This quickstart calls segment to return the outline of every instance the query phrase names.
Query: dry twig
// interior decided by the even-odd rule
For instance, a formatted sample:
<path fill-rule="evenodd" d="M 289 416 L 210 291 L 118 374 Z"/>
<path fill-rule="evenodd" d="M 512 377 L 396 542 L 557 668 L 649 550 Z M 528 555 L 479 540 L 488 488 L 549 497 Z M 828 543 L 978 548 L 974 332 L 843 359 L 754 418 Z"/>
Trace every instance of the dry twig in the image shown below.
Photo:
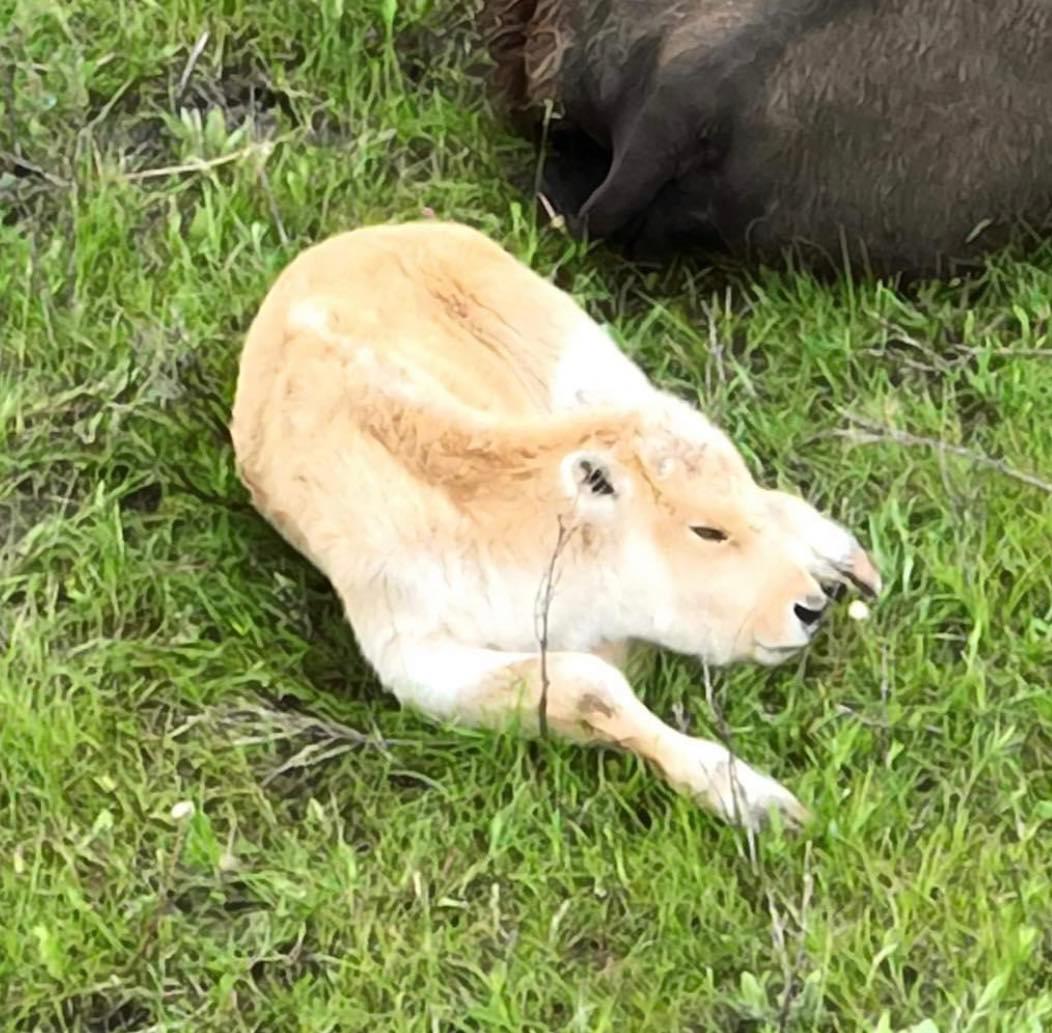
<path fill-rule="evenodd" d="M 797 984 L 805 956 L 805 946 L 804 942 L 810 905 L 813 891 L 813 877 L 811 871 L 811 844 L 809 841 L 805 846 L 802 896 L 797 921 L 798 928 L 796 953 L 792 966 L 788 968 L 777 1028 L 780 1033 L 784 1033 L 788 1029 L 792 1004 L 797 995 Z M 768 898 L 773 921 L 778 929 L 777 912 L 773 899 L 769 893 Z M 785 947 L 783 934 L 781 942 L 783 953 Z"/>
<path fill-rule="evenodd" d="M 1052 359 L 1052 348 L 1040 347 L 1016 348 L 1003 347 L 987 349 L 962 345 L 958 345 L 955 349 L 957 353 L 965 357 L 971 357 L 988 356 L 1000 358 L 1047 359 Z"/>
<path fill-rule="evenodd" d="M 182 97 L 195 67 L 209 39 L 209 32 L 206 28 L 201 33 L 192 47 L 175 91 L 174 101 L 176 105 Z"/>
<path fill-rule="evenodd" d="M 124 970 L 130 973 L 139 960 L 143 958 L 155 940 L 167 910 L 178 865 L 187 836 L 189 827 L 189 820 L 183 820 L 178 823 L 174 844 L 171 849 L 161 860 L 154 903 L 147 917 L 137 945 L 125 962 Z"/>
<path fill-rule="evenodd" d="M 798 927 L 796 955 L 790 964 L 786 939 L 784 918 L 779 909 L 765 869 L 757 851 L 755 833 L 747 826 L 747 841 L 751 865 L 758 878 L 767 902 L 772 924 L 772 935 L 775 948 L 781 956 L 785 986 L 779 1010 L 777 1030 L 783 1033 L 789 1028 L 792 1004 L 798 993 L 797 986 L 805 958 L 804 940 L 809 909 L 813 891 L 813 879 L 811 873 L 811 843 L 806 843 L 801 905 L 795 921 Z M 704 681 L 707 701 L 713 715 L 719 738 L 729 754 L 730 776 L 735 812 L 742 813 L 740 802 L 741 787 L 735 772 L 735 753 L 730 729 L 725 719 L 715 693 L 709 667 L 703 663 Z"/>
<path fill-rule="evenodd" d="M 23 157 L 19 155 L 0 151 L 0 158 L 8 162 L 17 168 L 43 179 L 51 185 L 58 188 L 68 188 L 70 184 L 65 180 Z"/>
<path fill-rule="evenodd" d="M 1005 476 L 1052 495 L 1052 483 L 1032 474 L 1016 469 L 1003 461 L 968 448 L 948 443 L 932 437 L 917 435 L 875 422 L 848 411 L 841 411 L 845 418 L 855 426 L 832 431 L 834 436 L 841 437 L 855 444 L 892 443 L 907 447 L 927 448 L 940 453 L 957 456 L 975 464 L 992 469 Z"/>
<path fill-rule="evenodd" d="M 399 740 L 390 740 L 368 735 L 340 723 L 304 713 L 277 710 L 251 702 L 240 700 L 230 704 L 211 707 L 189 719 L 170 733 L 172 739 L 201 724 L 222 730 L 230 746 L 239 747 L 267 744 L 305 738 L 312 740 L 263 778 L 264 786 L 291 769 L 311 767 L 356 748 L 372 748 L 385 751 L 389 746 L 406 744 Z"/>
<path fill-rule="evenodd" d="M 710 669 L 707 663 L 702 661 L 703 676 L 707 703 L 713 715 L 718 735 L 729 756 L 728 766 L 734 812 L 733 817 L 739 820 L 744 816 L 745 811 L 742 805 L 742 788 L 736 772 L 736 757 L 730 728 L 725 719 L 715 693 Z M 763 880 L 763 871 L 758 862 L 755 834 L 752 828 L 746 823 L 745 828 L 750 861 Z"/>
<path fill-rule="evenodd" d="M 140 170 L 124 173 L 123 178 L 128 181 L 134 181 L 208 171 L 214 168 L 238 161 L 257 153 L 266 158 L 274 147 L 271 140 L 252 144 L 226 155 L 206 160 L 201 160 L 174 165 Z"/>
<path fill-rule="evenodd" d="M 555 569 L 560 556 L 574 533 L 574 528 L 567 529 L 561 516 L 558 519 L 558 536 L 549 563 L 538 592 L 535 619 L 540 650 L 541 693 L 538 712 L 540 737 L 547 737 L 547 706 L 549 686 L 547 667 L 548 635 L 549 614 L 555 587 Z"/>

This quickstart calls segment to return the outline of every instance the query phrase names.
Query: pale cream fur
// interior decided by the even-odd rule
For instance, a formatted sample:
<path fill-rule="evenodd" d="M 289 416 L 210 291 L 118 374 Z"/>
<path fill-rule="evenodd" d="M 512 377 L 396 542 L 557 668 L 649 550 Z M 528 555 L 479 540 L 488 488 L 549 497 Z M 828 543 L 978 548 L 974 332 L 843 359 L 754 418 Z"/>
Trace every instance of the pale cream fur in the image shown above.
<path fill-rule="evenodd" d="M 824 605 L 823 585 L 842 580 L 878 592 L 879 575 L 853 536 L 796 497 L 759 488 L 731 442 L 693 407 L 657 389 L 574 300 L 483 235 L 458 223 L 425 222 L 364 228 L 336 236 L 304 251 L 277 277 L 249 331 L 241 360 L 231 427 L 240 473 L 259 511 L 333 582 L 363 653 L 385 686 L 400 699 L 437 719 L 497 727 L 514 720 L 527 731 L 537 729 L 541 682 L 538 599 L 562 533 L 548 618 L 548 724 L 555 734 L 581 742 L 612 744 L 634 752 L 713 812 L 753 826 L 775 807 L 791 824 L 807 817 L 803 806 L 776 781 L 731 758 L 722 745 L 682 734 L 657 718 L 634 694 L 619 665 L 627 642 L 645 641 L 720 664 L 741 660 L 778 663 L 808 643 Z"/>

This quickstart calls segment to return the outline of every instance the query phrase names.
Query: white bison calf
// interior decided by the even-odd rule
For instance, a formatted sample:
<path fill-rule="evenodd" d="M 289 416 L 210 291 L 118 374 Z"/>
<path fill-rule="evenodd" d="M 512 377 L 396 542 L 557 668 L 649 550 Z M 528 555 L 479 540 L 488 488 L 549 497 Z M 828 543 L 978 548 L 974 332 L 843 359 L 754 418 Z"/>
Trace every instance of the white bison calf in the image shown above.
<path fill-rule="evenodd" d="M 757 486 L 732 443 L 693 407 L 657 389 L 573 300 L 480 233 L 460 225 L 431 221 L 360 229 L 331 238 L 300 253 L 277 279 L 250 328 L 241 361 L 232 424 L 239 471 L 259 511 L 329 578 L 338 593 L 364 656 L 397 699 L 441 720 L 496 727 L 514 718 L 527 732 L 538 728 L 542 675 L 537 615 L 539 591 L 558 551 L 547 623 L 547 723 L 554 733 L 578 742 L 616 745 L 648 760 L 670 783 L 719 815 L 753 826 L 773 807 L 790 823 L 804 820 L 807 812 L 783 786 L 730 757 L 723 745 L 682 734 L 659 719 L 637 698 L 618 665 L 631 641 L 645 641 L 719 665 L 746 659 L 774 665 L 810 642 L 836 582 L 878 593 L 881 578 L 854 537 L 798 498 Z"/>

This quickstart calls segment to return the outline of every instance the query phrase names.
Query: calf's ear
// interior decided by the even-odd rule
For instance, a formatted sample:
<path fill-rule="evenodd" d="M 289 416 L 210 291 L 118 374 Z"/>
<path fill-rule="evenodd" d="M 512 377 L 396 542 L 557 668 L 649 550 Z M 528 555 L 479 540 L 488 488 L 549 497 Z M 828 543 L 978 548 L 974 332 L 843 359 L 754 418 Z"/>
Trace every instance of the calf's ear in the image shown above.
<path fill-rule="evenodd" d="M 562 463 L 562 476 L 564 489 L 574 503 L 577 510 L 586 515 L 612 514 L 618 507 L 628 488 L 628 475 L 608 453 L 595 450 L 578 450 L 566 455 Z"/>

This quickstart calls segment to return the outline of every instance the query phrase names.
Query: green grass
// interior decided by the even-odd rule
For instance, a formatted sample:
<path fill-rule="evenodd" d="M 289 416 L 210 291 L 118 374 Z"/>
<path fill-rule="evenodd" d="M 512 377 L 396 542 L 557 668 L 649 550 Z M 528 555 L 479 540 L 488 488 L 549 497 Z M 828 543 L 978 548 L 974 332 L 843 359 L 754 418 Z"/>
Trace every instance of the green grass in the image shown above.
<path fill-rule="evenodd" d="M 421 0 L 324 0 L 319 4 L 2 0 L 0 57 L 0 771 L 0 1030 L 778 1031 L 935 1029 L 998 1033 L 1052 1029 L 1052 548 L 1052 499 L 1045 491 L 932 446 L 845 439 L 849 415 L 994 457 L 1008 466 L 1052 480 L 1052 252 L 997 258 L 977 281 L 901 292 L 882 284 L 822 285 L 806 277 L 680 265 L 648 273 L 537 224 L 521 188 L 533 175 L 529 148 L 507 136 L 484 105 L 468 30 Z M 862 628 L 839 613 L 797 667 L 722 673 L 717 689 L 739 753 L 779 777 L 819 814 L 805 838 L 761 837 L 755 846 L 674 795 L 629 757 L 436 728 L 398 708 L 363 667 L 328 586 L 248 509 L 224 431 L 243 331 L 275 273 L 306 242 L 359 223 L 415 217 L 423 206 L 482 228 L 578 295 L 657 379 L 703 401 L 770 484 L 794 485 L 866 536 L 887 575 L 888 595 Z M 698 670 L 685 660 L 656 658 L 640 687 L 657 712 L 712 735 Z M 235 158 L 202 172 L 143 173 L 225 154 Z M 190 50 L 206 28 L 209 36 L 181 91 Z M 182 823 L 168 812 L 181 799 L 197 806 Z"/>

